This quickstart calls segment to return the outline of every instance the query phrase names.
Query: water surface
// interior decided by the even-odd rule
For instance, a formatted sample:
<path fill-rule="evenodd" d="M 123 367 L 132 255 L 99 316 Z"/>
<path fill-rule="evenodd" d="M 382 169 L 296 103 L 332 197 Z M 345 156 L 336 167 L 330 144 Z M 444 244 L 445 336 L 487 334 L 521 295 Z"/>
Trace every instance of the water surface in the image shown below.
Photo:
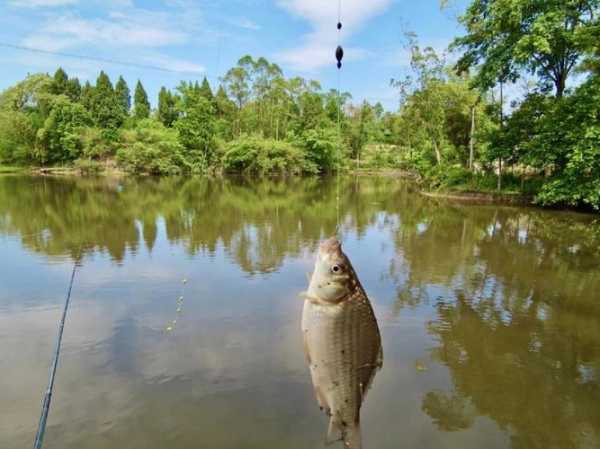
<path fill-rule="evenodd" d="M 588 449 L 600 447 L 600 222 L 596 216 L 527 208 L 463 205 L 424 198 L 399 179 L 382 178 L 301 179 L 252 181 L 165 178 L 139 180 L 54 178 L 2 176 L 0 182 L 0 448 L 19 448 L 32 446 L 61 310 L 73 261 L 79 263 L 44 447 L 51 449 L 115 448 L 124 449 L 293 449 L 322 448 L 328 421 L 317 407 L 302 349 L 300 292 L 305 288 L 319 241 L 340 229 L 344 247 L 372 301 L 382 332 L 385 361 L 361 413 L 365 449 L 436 448 Z"/>

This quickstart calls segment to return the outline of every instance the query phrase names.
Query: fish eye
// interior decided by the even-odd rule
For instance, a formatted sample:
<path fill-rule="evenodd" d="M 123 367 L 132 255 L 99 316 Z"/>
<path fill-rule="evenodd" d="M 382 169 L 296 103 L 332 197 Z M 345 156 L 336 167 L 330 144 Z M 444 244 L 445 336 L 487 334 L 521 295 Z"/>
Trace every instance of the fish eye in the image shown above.
<path fill-rule="evenodd" d="M 334 273 L 339 273 L 341 271 L 341 267 L 338 265 L 336 264 L 331 267 L 331 271 Z"/>

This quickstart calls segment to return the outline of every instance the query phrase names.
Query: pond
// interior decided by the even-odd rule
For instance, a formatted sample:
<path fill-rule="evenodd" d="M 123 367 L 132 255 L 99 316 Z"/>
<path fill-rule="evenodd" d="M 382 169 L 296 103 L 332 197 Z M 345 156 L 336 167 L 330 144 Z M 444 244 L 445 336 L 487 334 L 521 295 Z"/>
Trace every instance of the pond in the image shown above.
<path fill-rule="evenodd" d="M 320 240 L 339 232 L 344 247 L 369 296 L 381 331 L 384 361 L 362 408 L 361 425 L 365 449 L 509 448 L 534 449 L 600 448 L 600 222 L 598 216 L 527 208 L 460 204 L 422 197 L 404 181 L 386 177 L 356 177 L 273 180 L 215 179 L 104 179 L 0 176 L 0 448 L 32 447 L 59 320 L 74 260 L 79 260 L 45 441 L 46 449 L 105 448 L 307 449 L 324 447 L 328 418 L 319 410 L 304 357 L 300 325 L 303 302 L 297 295 L 306 288 Z"/>

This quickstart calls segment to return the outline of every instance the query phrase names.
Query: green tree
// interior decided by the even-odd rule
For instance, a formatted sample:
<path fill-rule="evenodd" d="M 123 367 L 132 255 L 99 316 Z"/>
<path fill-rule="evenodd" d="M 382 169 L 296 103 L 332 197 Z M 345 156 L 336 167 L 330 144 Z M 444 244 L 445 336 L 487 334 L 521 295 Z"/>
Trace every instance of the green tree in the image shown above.
<path fill-rule="evenodd" d="M 114 131 L 106 134 L 115 137 L 114 132 L 123 123 L 124 117 L 122 108 L 118 98 L 115 94 L 113 87 L 108 76 L 102 70 L 97 79 L 94 89 L 85 95 L 90 95 L 91 102 L 90 107 L 90 111 L 97 126 L 104 129 Z"/>
<path fill-rule="evenodd" d="M 91 111 L 94 98 L 94 87 L 87 80 L 81 89 L 80 100 L 81 104 L 89 111 Z"/>
<path fill-rule="evenodd" d="M 454 46 L 463 49 L 464 53 L 457 64 L 458 70 L 463 71 L 475 66 L 479 67 L 476 78 L 480 85 L 486 88 L 492 87 L 499 81 L 516 80 L 525 71 L 537 75 L 541 81 L 553 84 L 556 97 L 561 97 L 565 91 L 567 80 L 586 49 L 583 44 L 590 42 L 585 37 L 594 32 L 600 3 L 598 0 L 560 0 L 550 1 L 528 0 L 473 0 L 466 13 L 459 19 L 468 32 L 465 36 L 457 38 L 454 42 Z"/>
<path fill-rule="evenodd" d="M 209 83 L 206 77 L 204 77 L 201 86 L 199 90 L 200 95 L 207 99 L 211 104 L 214 100 L 214 98 L 213 93 Z"/>
<path fill-rule="evenodd" d="M 75 102 L 79 102 L 81 97 L 81 93 L 82 89 L 78 78 L 70 78 L 67 82 L 65 94 L 68 96 L 71 101 Z"/>
<path fill-rule="evenodd" d="M 228 97 L 226 92 L 222 85 L 220 85 L 215 96 L 215 111 L 217 119 L 217 134 L 222 138 L 229 140 L 233 138 L 233 126 L 235 119 L 235 113 L 236 107 L 232 100 Z"/>
<path fill-rule="evenodd" d="M 147 94 L 140 80 L 138 80 L 136 86 L 134 96 L 134 115 L 137 120 L 141 119 L 148 118 L 150 114 L 150 105 Z"/>
<path fill-rule="evenodd" d="M 157 113 L 158 119 L 162 122 L 164 126 L 171 127 L 176 119 L 178 114 L 176 108 L 176 100 L 172 93 L 163 86 L 159 92 L 158 103 L 158 108 Z"/>
<path fill-rule="evenodd" d="M 34 154 L 36 161 L 42 164 L 71 161 L 77 158 L 81 154 L 82 146 L 82 140 L 81 136 L 85 127 L 89 126 L 92 122 L 90 115 L 81 104 L 71 102 L 63 96 L 58 96 L 53 102 L 49 116 L 45 120 L 43 125 L 37 132 Z"/>
<path fill-rule="evenodd" d="M 67 90 L 68 77 L 66 72 L 62 68 L 58 68 L 54 75 L 52 84 L 51 91 L 54 95 L 66 94 Z"/>
<path fill-rule="evenodd" d="M 206 171 L 212 164 L 216 144 L 215 143 L 216 121 L 213 105 L 194 88 L 190 89 L 186 87 L 184 82 L 179 88 L 181 96 L 181 102 L 182 114 L 176 121 L 174 126 L 179 132 L 179 140 L 185 149 L 184 155 L 186 160 L 187 165 L 192 172 L 197 173 Z"/>
<path fill-rule="evenodd" d="M 124 114 L 128 115 L 131 108 L 131 97 L 129 88 L 126 82 L 122 76 L 120 76 L 115 86 L 115 93 L 118 99 L 120 105 Z"/>

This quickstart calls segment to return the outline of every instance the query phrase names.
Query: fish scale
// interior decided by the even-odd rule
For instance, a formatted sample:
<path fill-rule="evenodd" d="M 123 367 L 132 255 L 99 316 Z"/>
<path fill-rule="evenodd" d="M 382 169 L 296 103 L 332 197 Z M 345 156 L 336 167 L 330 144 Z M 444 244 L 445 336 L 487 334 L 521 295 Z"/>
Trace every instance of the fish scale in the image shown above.
<path fill-rule="evenodd" d="M 302 321 L 305 349 L 315 392 L 319 405 L 331 416 L 328 440 L 343 439 L 347 447 L 353 449 L 360 449 L 360 409 L 368 389 L 377 371 L 382 365 L 381 341 L 376 319 L 370 303 L 349 261 L 342 252 L 339 244 L 339 257 L 344 259 L 348 280 L 348 293 L 334 303 L 320 301 L 318 297 L 310 297 L 311 287 L 304 305 Z M 335 438 L 333 433 L 339 433 L 341 438 Z M 329 285 L 326 278 L 322 283 Z"/>

